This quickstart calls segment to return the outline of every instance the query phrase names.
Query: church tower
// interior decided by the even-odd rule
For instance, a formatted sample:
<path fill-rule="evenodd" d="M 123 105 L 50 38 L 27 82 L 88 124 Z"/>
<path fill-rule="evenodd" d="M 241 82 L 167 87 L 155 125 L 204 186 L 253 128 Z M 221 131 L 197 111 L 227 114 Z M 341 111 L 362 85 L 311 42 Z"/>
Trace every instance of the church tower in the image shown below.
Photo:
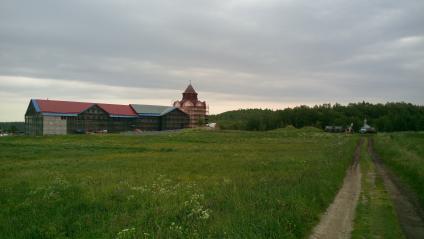
<path fill-rule="evenodd" d="M 201 126 L 207 123 L 207 117 L 208 109 L 207 105 L 205 101 L 198 101 L 198 94 L 190 83 L 182 94 L 182 100 L 174 102 L 173 106 L 180 109 L 189 115 L 190 119 L 189 126 L 191 128 Z"/>

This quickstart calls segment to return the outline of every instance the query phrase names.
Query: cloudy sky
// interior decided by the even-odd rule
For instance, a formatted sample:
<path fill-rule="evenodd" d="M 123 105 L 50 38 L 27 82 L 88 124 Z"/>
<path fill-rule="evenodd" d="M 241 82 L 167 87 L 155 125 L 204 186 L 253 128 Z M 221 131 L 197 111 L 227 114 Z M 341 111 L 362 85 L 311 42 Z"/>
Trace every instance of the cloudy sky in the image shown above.
<path fill-rule="evenodd" d="M 152 1 L 132 0 L 42 0 L 38 1 L 0 0 L 0 121 L 22 120 L 30 98 L 39 98 L 116 103 L 138 103 L 170 105 L 173 100 L 179 99 L 183 90 L 191 80 L 201 99 L 209 102 L 211 114 L 233 109 L 246 108 L 283 108 L 301 104 L 342 103 L 365 101 L 375 102 L 404 101 L 424 105 L 424 1 L 374 0 L 278 0 L 156 0 Z"/>

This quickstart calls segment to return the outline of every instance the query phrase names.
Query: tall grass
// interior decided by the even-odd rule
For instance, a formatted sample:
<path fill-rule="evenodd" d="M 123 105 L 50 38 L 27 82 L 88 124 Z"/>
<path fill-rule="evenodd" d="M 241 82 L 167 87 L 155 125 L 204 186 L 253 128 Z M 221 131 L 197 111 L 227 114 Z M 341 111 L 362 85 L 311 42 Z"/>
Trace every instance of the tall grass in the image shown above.
<path fill-rule="evenodd" d="M 209 132 L 190 130 L 177 133 L 143 136 L 97 135 L 43 137 L 12 137 L 0 139 L 0 238 L 301 238 L 306 236 L 333 198 L 342 182 L 346 169 L 352 160 L 356 137 L 321 133 L 314 130 L 303 130 L 287 129 L 265 132 L 214 131 Z"/>
<path fill-rule="evenodd" d="M 378 134 L 375 143 L 376 149 L 385 164 L 416 192 L 422 207 L 424 207 L 424 136 L 424 132 L 402 132 L 396 133 Z"/>

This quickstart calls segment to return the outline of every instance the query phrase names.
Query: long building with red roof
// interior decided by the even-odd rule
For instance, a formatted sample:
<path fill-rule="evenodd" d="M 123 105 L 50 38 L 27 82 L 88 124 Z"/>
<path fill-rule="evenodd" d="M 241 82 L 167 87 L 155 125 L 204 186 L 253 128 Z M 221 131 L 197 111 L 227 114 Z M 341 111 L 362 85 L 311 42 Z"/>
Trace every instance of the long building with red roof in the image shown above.
<path fill-rule="evenodd" d="M 50 135 L 80 133 L 99 132 L 116 132 L 154 130 L 171 130 L 184 128 L 188 127 L 190 117 L 181 110 L 175 107 L 148 105 L 137 105 L 133 104 L 129 105 L 98 103 L 52 100 L 32 99 L 28 106 L 25 116 L 26 133 L 29 135 Z"/>

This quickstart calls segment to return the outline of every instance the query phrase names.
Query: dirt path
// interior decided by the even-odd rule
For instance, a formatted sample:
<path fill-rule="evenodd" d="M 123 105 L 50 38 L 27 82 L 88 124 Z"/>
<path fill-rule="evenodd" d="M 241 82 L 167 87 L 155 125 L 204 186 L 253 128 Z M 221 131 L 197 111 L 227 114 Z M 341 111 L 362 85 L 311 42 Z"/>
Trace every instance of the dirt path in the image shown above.
<path fill-rule="evenodd" d="M 377 170 L 377 172 L 383 179 L 386 190 L 388 191 L 395 205 L 396 212 L 402 229 L 404 233 L 407 238 L 416 239 L 424 239 L 424 213 L 417 202 L 414 198 L 413 194 L 403 187 L 399 185 L 401 185 L 398 179 L 385 168 L 380 159 L 373 149 L 373 140 L 369 139 L 368 149 L 370 154 L 371 154 Z"/>
<path fill-rule="evenodd" d="M 334 200 L 322 217 L 320 223 L 313 229 L 310 239 L 324 238 L 327 239 L 338 239 L 349 238 L 352 230 L 354 216 L 361 189 L 361 173 L 359 165 L 361 146 L 363 143 L 363 138 L 361 138 L 356 147 L 353 165 L 348 170 L 342 187 L 339 191 Z"/>

